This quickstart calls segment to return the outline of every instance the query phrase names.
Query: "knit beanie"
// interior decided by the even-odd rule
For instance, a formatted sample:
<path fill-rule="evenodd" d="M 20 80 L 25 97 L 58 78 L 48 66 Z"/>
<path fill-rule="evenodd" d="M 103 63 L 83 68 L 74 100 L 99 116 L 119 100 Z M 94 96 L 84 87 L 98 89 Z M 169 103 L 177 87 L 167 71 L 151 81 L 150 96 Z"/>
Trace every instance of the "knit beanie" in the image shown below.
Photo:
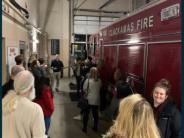
<path fill-rule="evenodd" d="M 2 104 L 3 114 L 11 113 L 12 111 L 16 110 L 18 103 L 20 97 L 18 95 L 24 94 L 24 93 L 28 92 L 31 88 L 32 87 L 34 87 L 34 79 L 33 75 L 28 71 L 24 70 L 20 72 L 15 76 L 14 83 L 14 87 L 15 91 L 11 90 L 8 93 L 5 97 L 4 99 L 3 97 Z M 31 100 L 35 97 L 35 92 L 34 88 L 32 88 L 32 90 L 30 94 L 29 94 L 27 98 Z"/>
<path fill-rule="evenodd" d="M 27 91 L 32 87 L 34 87 L 34 78 L 31 72 L 26 70 L 20 72 L 15 76 L 14 83 L 14 87 L 15 91 L 18 95 L 20 94 L 24 94 L 25 92 L 29 92 Z"/>

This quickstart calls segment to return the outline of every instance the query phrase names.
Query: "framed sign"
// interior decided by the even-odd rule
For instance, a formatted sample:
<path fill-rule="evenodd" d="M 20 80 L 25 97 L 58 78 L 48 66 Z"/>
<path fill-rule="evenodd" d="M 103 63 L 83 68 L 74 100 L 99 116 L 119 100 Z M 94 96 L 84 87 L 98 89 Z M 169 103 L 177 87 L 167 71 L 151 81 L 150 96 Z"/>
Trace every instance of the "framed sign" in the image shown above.
<path fill-rule="evenodd" d="M 7 60 L 8 66 L 9 75 L 11 72 L 11 70 L 12 66 L 16 65 L 15 60 L 15 58 L 18 54 L 19 56 L 19 48 L 15 47 L 6 47 L 8 48 L 7 53 L 8 54 L 7 58 L 8 62 Z"/>
<path fill-rule="evenodd" d="M 59 39 L 51 39 L 51 55 L 61 54 L 60 53 L 60 43 Z"/>

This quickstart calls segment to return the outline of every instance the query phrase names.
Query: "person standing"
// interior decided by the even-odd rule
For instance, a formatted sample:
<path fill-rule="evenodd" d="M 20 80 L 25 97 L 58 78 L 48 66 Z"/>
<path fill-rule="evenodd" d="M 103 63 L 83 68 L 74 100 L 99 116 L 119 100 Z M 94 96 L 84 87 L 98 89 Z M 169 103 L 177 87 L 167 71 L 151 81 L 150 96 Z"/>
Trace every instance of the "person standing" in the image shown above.
<path fill-rule="evenodd" d="M 17 74 L 14 80 L 14 90 L 10 90 L 7 95 L 3 98 L 2 103 L 2 137 L 5 138 L 45 138 L 45 129 L 43 112 L 41 108 L 38 104 L 32 102 L 31 100 L 33 100 L 35 96 L 34 83 L 34 78 L 31 72 L 24 70 Z"/>
<path fill-rule="evenodd" d="M 80 57 L 79 56 L 76 60 L 76 63 L 74 67 L 74 74 L 76 79 L 77 89 L 77 96 L 80 97 L 81 95 L 80 91 L 81 93 L 81 87 L 82 73 L 82 62 Z"/>
<path fill-rule="evenodd" d="M 22 65 L 23 67 L 23 56 L 21 55 L 17 55 L 15 58 L 16 65 Z"/>
<path fill-rule="evenodd" d="M 93 130 L 96 131 L 98 131 L 98 124 L 99 118 L 98 111 L 100 103 L 100 95 L 101 81 L 98 77 L 98 71 L 96 67 L 92 67 L 90 70 L 89 78 L 86 79 L 84 83 L 83 89 L 88 100 L 89 107 L 86 109 L 84 109 L 83 114 L 83 127 L 82 131 L 86 133 L 87 133 L 87 127 L 89 116 L 90 110 L 92 110 L 92 112 L 94 120 Z"/>
<path fill-rule="evenodd" d="M 130 85 L 126 82 L 126 78 L 127 78 L 126 74 L 122 72 L 121 71 L 119 68 L 117 68 L 114 73 L 113 78 L 114 76 L 114 82 L 115 80 L 112 92 L 109 97 L 112 97 L 112 99 L 109 107 L 107 111 L 106 109 L 106 113 L 110 118 L 111 119 L 115 119 L 118 113 L 119 105 L 121 100 L 126 97 L 132 94 L 134 92 L 131 89 Z"/>
<path fill-rule="evenodd" d="M 44 119 L 45 123 L 46 133 L 44 134 L 48 135 L 48 133 L 50 126 L 51 120 L 51 116 L 54 110 L 53 96 L 51 87 L 50 86 L 50 82 L 49 78 L 45 77 L 43 77 L 40 79 L 35 81 L 36 97 L 33 101 L 36 103 L 38 103 L 42 108 L 44 115 Z"/>
<path fill-rule="evenodd" d="M 103 138 L 161 138 L 159 132 L 158 127 L 157 129 L 156 123 L 154 119 L 153 111 L 151 105 L 139 94 L 133 94 L 121 100 L 119 108 L 119 112 L 117 117 L 113 124 L 110 128 L 108 132 L 104 135 L 103 134 Z"/>
<path fill-rule="evenodd" d="M 39 58 L 38 60 L 40 65 L 39 66 L 39 67 L 41 71 L 42 77 L 48 77 L 47 70 L 47 65 L 43 63 L 45 62 L 43 58 Z"/>
<path fill-rule="evenodd" d="M 177 108 L 175 103 L 170 96 L 171 86 L 169 81 L 165 79 L 162 79 L 156 83 L 153 89 L 153 100 L 152 104 L 156 122 L 157 122 L 157 125 L 160 130 L 161 136 L 161 138 L 181 138 L 181 115 L 178 109 Z"/>
<path fill-rule="evenodd" d="M 31 70 L 32 63 L 34 60 L 38 60 L 37 59 L 35 54 L 31 54 L 30 58 L 29 56 L 28 64 L 27 67 L 28 65 L 28 70 Z"/>
<path fill-rule="evenodd" d="M 13 82 L 14 84 L 14 79 L 17 74 L 22 71 L 25 70 L 23 66 L 18 65 L 14 65 L 11 69 L 11 75 L 9 81 L 5 83 L 2 87 L 2 91 L 3 89 L 2 94 L 2 98 L 4 98 L 4 97 L 8 92 L 9 90 L 13 90 L 14 89 Z"/>
<path fill-rule="evenodd" d="M 21 53 L 19 56 L 18 54 L 15 58 L 16 65 L 18 65 L 23 66 L 26 70 L 26 62 L 23 55 Z"/>
<path fill-rule="evenodd" d="M 39 68 L 39 64 L 38 60 L 34 60 L 31 64 L 31 70 L 30 71 L 34 74 L 32 75 L 36 78 L 34 79 L 40 79 L 42 76 L 42 72 L 40 66 Z"/>
<path fill-rule="evenodd" d="M 95 66 L 92 61 L 92 57 L 90 56 L 88 56 L 87 61 L 85 64 L 85 76 L 88 72 L 89 74 L 90 69 Z"/>
<path fill-rule="evenodd" d="M 58 55 L 56 55 L 54 60 L 52 60 L 51 65 L 52 70 L 53 68 L 53 73 L 54 77 L 56 80 L 56 91 L 59 91 L 59 85 L 61 73 L 63 70 L 63 66 L 64 68 L 63 62 L 60 60 Z"/>

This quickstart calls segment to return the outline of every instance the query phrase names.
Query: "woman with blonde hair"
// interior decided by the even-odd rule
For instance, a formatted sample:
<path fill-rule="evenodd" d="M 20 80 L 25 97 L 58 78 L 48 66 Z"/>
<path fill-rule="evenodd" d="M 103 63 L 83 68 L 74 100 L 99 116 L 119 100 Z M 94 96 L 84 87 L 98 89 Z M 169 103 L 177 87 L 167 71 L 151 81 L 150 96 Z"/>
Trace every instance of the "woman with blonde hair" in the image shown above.
<path fill-rule="evenodd" d="M 103 138 L 160 138 L 159 132 L 155 122 L 153 112 L 151 107 L 149 103 L 139 94 L 134 94 L 125 98 L 120 102 L 119 113 L 113 125 Z"/>
<path fill-rule="evenodd" d="M 85 93 L 86 97 L 88 100 L 88 104 L 89 104 L 88 108 L 83 111 L 83 127 L 82 131 L 86 133 L 87 133 L 87 125 L 89 117 L 90 110 L 92 110 L 92 112 L 94 120 L 94 124 L 93 129 L 94 131 L 98 131 L 98 120 L 99 122 L 98 110 L 100 102 L 100 95 L 101 81 L 98 77 L 98 71 L 96 67 L 92 67 L 90 70 L 89 78 L 86 79 L 83 86 L 83 89 Z"/>

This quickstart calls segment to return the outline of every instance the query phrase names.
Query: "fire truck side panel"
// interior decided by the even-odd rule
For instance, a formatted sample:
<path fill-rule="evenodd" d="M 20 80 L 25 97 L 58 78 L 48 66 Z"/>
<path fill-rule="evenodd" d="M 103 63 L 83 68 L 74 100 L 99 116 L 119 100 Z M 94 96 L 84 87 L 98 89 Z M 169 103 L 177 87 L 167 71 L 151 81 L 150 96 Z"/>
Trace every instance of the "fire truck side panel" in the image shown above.
<path fill-rule="evenodd" d="M 151 93 L 155 83 L 161 79 L 161 78 L 165 78 L 169 80 L 171 82 L 172 86 L 172 92 L 171 94 L 179 105 L 181 104 L 181 43 L 179 42 L 177 43 L 176 43 L 150 44 L 148 46 L 148 55 L 147 74 L 146 89 L 146 93 L 147 97 L 150 97 L 152 93 Z"/>

